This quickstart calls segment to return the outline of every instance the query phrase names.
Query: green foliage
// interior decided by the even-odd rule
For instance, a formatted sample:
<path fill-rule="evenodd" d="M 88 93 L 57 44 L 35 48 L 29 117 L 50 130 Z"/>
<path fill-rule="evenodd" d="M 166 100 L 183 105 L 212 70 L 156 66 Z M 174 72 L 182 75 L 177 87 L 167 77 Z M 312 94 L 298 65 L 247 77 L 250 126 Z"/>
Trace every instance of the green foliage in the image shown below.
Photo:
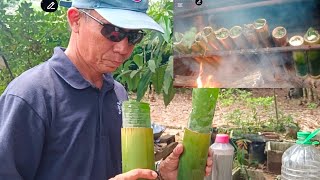
<path fill-rule="evenodd" d="M 47 13 L 33 9 L 31 3 L 23 1 L 18 6 L 16 13 L 8 15 L 4 9 L 0 9 L 0 53 L 5 56 L 12 71 L 14 76 L 17 77 L 23 72 L 41 63 L 49 58 L 52 55 L 54 46 L 66 46 L 69 38 L 69 33 L 66 18 L 66 9 L 60 8 L 54 13 Z M 7 70 L 0 70 L 0 95 L 11 80 L 11 79 Z M 7 7 L 9 5 L 2 2 L 1 6 Z"/>
<path fill-rule="evenodd" d="M 223 106 L 237 106 L 234 110 L 226 114 L 225 117 L 230 124 L 237 126 L 231 130 L 234 135 L 239 135 L 247 133 L 256 133 L 260 131 L 269 131 L 284 132 L 286 125 L 295 123 L 290 115 L 284 115 L 283 113 L 279 112 L 278 122 L 276 119 L 276 115 L 274 111 L 274 97 L 253 97 L 252 93 L 244 90 L 236 89 L 223 89 L 220 94 L 219 103 Z M 263 117 L 264 121 L 261 120 Z"/>
<path fill-rule="evenodd" d="M 129 91 L 137 92 L 137 101 L 140 101 L 143 97 L 147 90 L 149 85 L 152 85 L 157 94 L 163 94 L 165 106 L 169 104 L 175 95 L 175 91 L 173 87 L 173 58 L 172 53 L 173 19 L 173 0 L 162 0 L 151 3 L 148 12 L 151 17 L 162 26 L 164 30 L 164 34 L 154 31 L 148 31 L 142 42 L 136 46 L 132 55 L 125 64 L 118 68 L 114 75 L 116 79 L 126 86 Z"/>
<path fill-rule="evenodd" d="M 315 103 L 313 102 L 309 103 L 308 103 L 307 107 L 310 109 L 315 109 L 319 106 Z"/>

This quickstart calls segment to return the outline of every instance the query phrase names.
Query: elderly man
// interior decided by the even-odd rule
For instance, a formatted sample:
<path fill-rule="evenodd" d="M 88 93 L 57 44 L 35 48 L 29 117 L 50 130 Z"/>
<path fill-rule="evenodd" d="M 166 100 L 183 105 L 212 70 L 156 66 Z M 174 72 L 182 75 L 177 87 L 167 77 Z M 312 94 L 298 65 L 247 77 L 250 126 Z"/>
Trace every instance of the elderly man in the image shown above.
<path fill-rule="evenodd" d="M 54 54 L 49 60 L 27 71 L 12 81 L 0 98 L 0 179 L 12 180 L 105 180 L 110 178 L 118 180 L 132 180 L 140 178 L 154 179 L 158 176 L 156 172 L 146 169 L 137 169 L 121 174 L 121 135 L 122 119 L 119 107 L 122 101 L 127 100 L 127 94 L 123 86 L 114 80 L 111 74 L 117 68 L 131 55 L 135 45 L 140 42 L 144 34 L 143 29 L 151 29 L 163 32 L 162 28 L 153 20 L 145 14 L 149 3 L 145 0 L 74 0 L 67 13 L 68 20 L 71 31 L 70 41 L 66 49 L 58 47 L 54 49 Z M 183 147 L 180 143 L 167 159 L 161 162 L 159 171 L 163 179 L 173 180 L 177 178 L 177 169 L 180 155 L 183 151 Z M 206 174 L 210 173 L 212 162 L 209 154 L 206 170 Z"/>

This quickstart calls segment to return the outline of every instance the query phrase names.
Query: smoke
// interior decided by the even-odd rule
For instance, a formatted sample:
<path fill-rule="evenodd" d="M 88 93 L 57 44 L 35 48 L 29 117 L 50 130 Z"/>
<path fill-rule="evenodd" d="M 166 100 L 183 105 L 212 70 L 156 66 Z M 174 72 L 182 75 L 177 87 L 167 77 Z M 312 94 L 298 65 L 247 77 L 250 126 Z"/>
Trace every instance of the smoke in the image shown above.
<path fill-rule="evenodd" d="M 295 35 L 304 35 L 309 27 L 313 27 L 320 30 L 320 1 L 314 0 L 307 0 L 303 1 L 293 0 L 282 0 L 277 4 L 267 4 L 273 1 L 259 1 L 255 2 L 251 0 L 247 0 L 235 1 L 231 0 L 221 1 L 215 0 L 203 1 L 203 7 L 192 6 L 193 0 L 176 0 L 175 5 L 174 31 L 183 33 L 187 31 L 192 27 L 197 27 L 199 32 L 204 26 L 211 26 L 216 30 L 223 27 L 229 29 L 237 25 L 242 26 L 251 23 L 260 18 L 266 19 L 270 36 L 273 29 L 278 26 L 286 27 L 288 39 Z M 203 59 L 203 79 L 211 75 L 213 76 L 213 81 L 220 84 L 223 88 L 240 88 L 247 87 L 270 88 L 286 88 L 299 87 L 303 86 L 302 79 L 296 76 L 292 55 L 289 51 L 288 53 L 266 53 L 235 56 L 235 55 L 222 56 L 217 60 L 208 61 L 208 59 Z M 192 63 L 188 61 L 183 62 L 183 59 L 175 59 L 175 61 L 182 61 L 188 68 L 188 70 L 194 72 L 188 74 L 199 74 L 199 61 Z M 184 9 L 176 7 L 178 2 L 182 2 L 187 5 Z M 265 4 L 261 6 L 256 5 L 260 3 Z M 200 10 L 207 13 L 201 14 Z M 187 15 L 195 14 L 191 16 Z"/>

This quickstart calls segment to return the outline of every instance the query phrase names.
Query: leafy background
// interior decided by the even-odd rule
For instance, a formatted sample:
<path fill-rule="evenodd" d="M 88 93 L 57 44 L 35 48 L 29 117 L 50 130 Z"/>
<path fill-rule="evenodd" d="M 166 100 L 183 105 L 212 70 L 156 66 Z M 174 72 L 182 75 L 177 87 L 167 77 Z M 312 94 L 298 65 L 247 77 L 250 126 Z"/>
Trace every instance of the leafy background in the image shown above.
<path fill-rule="evenodd" d="M 0 2 L 0 54 L 6 57 L 10 69 L 15 78 L 25 71 L 45 61 L 52 56 L 54 46 L 59 46 L 66 47 L 69 39 L 70 33 L 67 22 L 66 14 L 67 8 L 59 7 L 57 11 L 53 13 L 49 13 L 43 12 L 40 8 L 40 1 L 36 4 L 29 1 L 23 1 L 5 0 Z M 137 45 L 133 52 L 131 57 L 120 67 L 114 73 L 114 78 L 124 85 L 128 91 L 137 93 L 137 100 L 140 101 L 148 89 L 152 87 L 156 93 L 163 95 L 165 105 L 168 105 L 173 98 L 175 93 L 173 86 L 173 63 L 172 48 L 173 14 L 173 0 L 160 0 L 156 1 L 151 1 L 148 14 L 156 20 L 165 30 L 164 34 L 153 31 L 147 31 L 147 34 L 143 41 Z M 12 80 L 8 68 L 2 68 L 0 71 L 0 95 Z"/>

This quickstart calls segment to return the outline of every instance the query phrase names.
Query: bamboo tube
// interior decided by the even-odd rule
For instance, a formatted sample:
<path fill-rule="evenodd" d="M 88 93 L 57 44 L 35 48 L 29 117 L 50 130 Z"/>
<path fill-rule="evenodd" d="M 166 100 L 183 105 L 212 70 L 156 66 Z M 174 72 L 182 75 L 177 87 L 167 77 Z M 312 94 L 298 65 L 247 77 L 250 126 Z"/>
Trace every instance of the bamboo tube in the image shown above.
<path fill-rule="evenodd" d="M 243 33 L 249 43 L 251 48 L 260 48 L 261 46 L 257 35 L 253 24 L 245 24 L 243 28 Z"/>
<path fill-rule="evenodd" d="M 210 130 L 212 123 L 215 108 L 219 92 L 219 89 L 215 88 L 194 88 L 192 94 L 192 111 L 189 119 L 188 126 L 185 130 L 184 139 L 183 137 L 184 152 L 180 159 L 178 173 L 178 180 L 200 180 L 204 178 L 205 172 L 206 162 L 208 151 L 210 144 Z"/>
<path fill-rule="evenodd" d="M 263 45 L 263 47 L 271 47 L 270 39 L 270 35 L 268 25 L 266 19 L 264 19 L 260 18 L 262 19 L 258 19 L 254 22 L 254 26 L 258 37 L 260 41 Z"/>
<path fill-rule="evenodd" d="M 284 61 L 284 59 L 288 59 L 286 58 L 280 58 L 279 60 L 278 56 L 275 56 L 271 55 L 270 58 L 269 58 L 274 68 L 274 73 L 275 79 L 279 80 L 285 78 L 286 76 L 286 71 Z M 272 35 L 273 41 L 275 45 L 280 47 L 287 46 L 288 42 L 287 32 L 285 28 L 280 26 L 278 27 L 277 27 L 272 31 Z M 281 53 L 282 57 L 287 56 L 288 56 L 288 53 Z"/>
<path fill-rule="evenodd" d="M 222 45 L 223 45 L 224 49 L 229 50 L 234 49 L 234 42 L 233 44 L 232 40 L 229 35 L 229 30 L 225 28 L 220 28 L 219 30 L 215 31 L 216 38 L 219 40 Z"/>
<path fill-rule="evenodd" d="M 205 53 L 207 49 L 208 42 L 206 38 L 206 37 L 203 36 L 201 32 L 200 32 L 196 34 L 194 43 L 193 43 L 191 47 L 192 51 L 192 52 L 197 53 Z"/>
<path fill-rule="evenodd" d="M 125 101 L 122 106 L 123 112 L 123 127 L 121 130 L 122 157 L 122 169 L 123 173 L 127 172 L 133 169 L 142 168 L 150 169 L 155 171 L 154 148 L 153 131 L 151 127 L 150 112 L 150 108 L 148 103 L 139 102 L 133 101 Z"/>
<path fill-rule="evenodd" d="M 177 33 L 179 32 L 175 33 L 175 40 L 177 41 L 173 42 L 174 48 L 175 51 L 182 54 L 188 54 L 190 50 L 186 47 L 183 41 L 183 34 L 181 33 Z"/>
<path fill-rule="evenodd" d="M 219 50 L 223 48 L 219 41 L 216 37 L 213 29 L 211 28 L 213 27 L 208 26 L 204 28 L 202 32 L 205 37 L 207 38 L 209 46 L 208 45 L 208 50 L 210 51 L 215 50 Z"/>
<path fill-rule="evenodd" d="M 294 51 L 293 50 L 292 55 L 294 62 L 296 71 L 296 75 L 302 77 L 306 77 L 308 74 L 308 65 L 303 51 Z M 299 46 L 303 45 L 304 41 L 303 37 L 299 36 L 294 36 L 290 38 L 289 42 L 290 46 Z"/>
<path fill-rule="evenodd" d="M 272 32 L 272 37 L 274 42 L 276 46 L 280 47 L 287 46 L 288 42 L 287 32 L 285 28 L 280 26 L 278 27 L 276 27 Z"/>
<path fill-rule="evenodd" d="M 244 35 L 243 36 L 243 31 L 241 26 L 235 26 L 231 28 L 229 32 L 230 32 L 230 36 L 233 41 L 234 42 L 238 49 L 244 49 L 248 48 L 248 42 Z"/>
<path fill-rule="evenodd" d="M 308 64 L 310 76 L 313 78 L 320 78 L 320 51 L 314 50 L 307 52 L 308 56 Z M 318 31 L 312 28 L 309 28 L 307 32 L 305 33 L 304 38 L 304 44 L 311 45 L 313 45 L 320 44 L 320 36 Z"/>

